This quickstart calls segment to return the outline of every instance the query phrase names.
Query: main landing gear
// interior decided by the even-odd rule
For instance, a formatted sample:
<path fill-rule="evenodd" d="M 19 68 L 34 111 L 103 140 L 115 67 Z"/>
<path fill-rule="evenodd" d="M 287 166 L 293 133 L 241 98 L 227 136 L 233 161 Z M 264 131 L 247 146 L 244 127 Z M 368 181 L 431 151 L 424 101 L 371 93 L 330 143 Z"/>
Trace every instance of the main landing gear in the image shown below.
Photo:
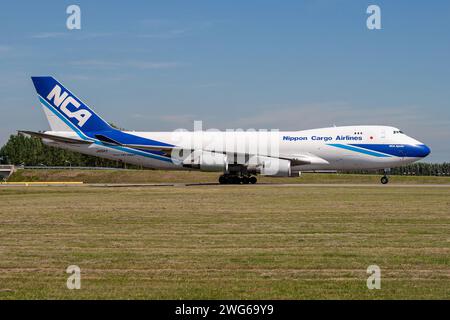
<path fill-rule="evenodd" d="M 257 180 L 256 176 L 242 175 L 243 176 L 236 175 L 224 174 L 219 177 L 219 183 L 222 184 L 254 184 L 258 181 Z"/>
<path fill-rule="evenodd" d="M 387 184 L 389 181 L 388 173 L 390 172 L 390 169 L 385 169 L 384 172 L 384 176 L 380 179 L 382 180 L 380 180 L 382 184 Z"/>

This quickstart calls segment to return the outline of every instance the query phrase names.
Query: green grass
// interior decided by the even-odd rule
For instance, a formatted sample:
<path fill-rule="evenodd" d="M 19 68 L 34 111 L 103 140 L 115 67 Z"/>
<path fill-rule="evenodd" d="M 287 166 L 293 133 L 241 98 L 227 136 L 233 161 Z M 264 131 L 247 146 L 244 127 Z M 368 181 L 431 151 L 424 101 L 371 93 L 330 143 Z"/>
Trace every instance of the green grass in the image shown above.
<path fill-rule="evenodd" d="M 333 299 L 450 299 L 450 188 L 446 187 L 363 187 L 282 187 L 266 186 L 141 187 L 131 188 L 77 187 L 22 187 L 0 188 L 0 299 L 150 298 L 155 299 L 314 299 L 318 298 Z M 366 286 L 366 268 L 373 263 L 379 265 L 382 273 L 381 290 L 368 290 Z M 73 263 L 81 267 L 81 290 L 67 290 L 65 269 Z"/>
<path fill-rule="evenodd" d="M 172 171 L 150 170 L 82 170 L 78 169 L 68 170 L 54 170 L 41 169 L 37 170 L 19 170 L 10 177 L 8 181 L 12 182 L 35 181 L 81 181 L 87 183 L 158 183 L 209 182 L 217 182 L 220 173 L 212 173 L 192 171 Z M 379 183 L 381 175 L 331 174 L 321 174 L 305 173 L 300 177 L 281 178 L 269 177 L 258 177 L 259 181 L 265 183 L 375 183 Z M 397 184 L 450 184 L 450 177 L 420 176 L 421 177 L 409 176 L 391 176 L 391 182 Z"/>

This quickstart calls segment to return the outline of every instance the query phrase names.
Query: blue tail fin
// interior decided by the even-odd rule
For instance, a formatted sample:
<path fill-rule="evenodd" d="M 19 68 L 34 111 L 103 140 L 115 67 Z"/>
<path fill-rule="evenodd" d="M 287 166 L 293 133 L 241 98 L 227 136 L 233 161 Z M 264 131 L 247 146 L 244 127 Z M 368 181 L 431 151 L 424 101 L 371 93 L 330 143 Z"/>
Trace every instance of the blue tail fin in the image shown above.
<path fill-rule="evenodd" d="M 31 77 L 39 98 L 52 128 L 57 127 L 56 121 L 60 122 L 62 126 L 68 127 L 73 131 L 82 133 L 103 131 L 108 130 L 114 130 L 111 126 L 61 84 L 55 78 L 48 76 Z"/>

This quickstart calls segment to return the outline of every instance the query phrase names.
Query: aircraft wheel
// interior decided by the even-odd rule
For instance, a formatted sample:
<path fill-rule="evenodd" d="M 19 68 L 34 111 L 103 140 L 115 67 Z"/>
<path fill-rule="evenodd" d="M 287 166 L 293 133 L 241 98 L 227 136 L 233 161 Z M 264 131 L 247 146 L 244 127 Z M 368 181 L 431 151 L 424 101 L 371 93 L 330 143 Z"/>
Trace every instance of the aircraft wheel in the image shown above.
<path fill-rule="evenodd" d="M 250 180 L 249 182 L 249 177 L 245 176 L 243 176 L 241 180 L 242 182 L 242 184 L 249 184 Z"/>
<path fill-rule="evenodd" d="M 241 180 L 239 176 L 232 176 L 231 179 L 232 183 L 235 184 L 240 184 L 241 182 Z"/>
<path fill-rule="evenodd" d="M 227 182 L 227 178 L 223 175 L 222 174 L 219 178 L 219 183 L 222 184 L 226 184 Z"/>
<path fill-rule="evenodd" d="M 257 182 L 257 178 L 255 176 L 251 176 L 249 179 L 249 181 L 251 184 L 255 184 Z"/>
<path fill-rule="evenodd" d="M 386 184 L 390 181 L 389 180 L 387 176 L 383 176 L 380 181 L 381 181 L 382 184 Z"/>

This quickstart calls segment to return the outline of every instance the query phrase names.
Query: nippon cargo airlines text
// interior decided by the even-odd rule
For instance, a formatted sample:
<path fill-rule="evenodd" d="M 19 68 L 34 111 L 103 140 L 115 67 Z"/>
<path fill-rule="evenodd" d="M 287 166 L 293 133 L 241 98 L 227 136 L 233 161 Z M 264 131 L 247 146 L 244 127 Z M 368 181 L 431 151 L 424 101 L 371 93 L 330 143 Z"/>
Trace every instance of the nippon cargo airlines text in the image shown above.
<path fill-rule="evenodd" d="M 323 141 L 325 142 L 334 140 L 332 136 L 321 136 L 313 135 L 309 137 L 307 136 L 283 136 L 283 141 Z M 345 136 L 343 135 L 339 135 L 335 137 L 335 141 L 361 141 L 364 139 L 360 136 L 353 136 L 347 135 Z"/>

